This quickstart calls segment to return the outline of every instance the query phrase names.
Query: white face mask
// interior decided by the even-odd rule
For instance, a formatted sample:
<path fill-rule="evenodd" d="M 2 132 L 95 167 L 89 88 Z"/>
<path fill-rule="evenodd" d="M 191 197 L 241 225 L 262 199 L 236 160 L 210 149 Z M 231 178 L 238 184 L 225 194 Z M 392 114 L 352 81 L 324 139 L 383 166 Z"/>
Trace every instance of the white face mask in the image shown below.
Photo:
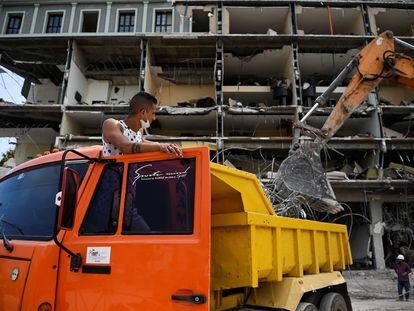
<path fill-rule="evenodd" d="M 148 120 L 144 121 L 143 119 L 140 120 L 141 124 L 141 129 L 143 130 L 147 130 L 150 126 L 150 122 Z"/>

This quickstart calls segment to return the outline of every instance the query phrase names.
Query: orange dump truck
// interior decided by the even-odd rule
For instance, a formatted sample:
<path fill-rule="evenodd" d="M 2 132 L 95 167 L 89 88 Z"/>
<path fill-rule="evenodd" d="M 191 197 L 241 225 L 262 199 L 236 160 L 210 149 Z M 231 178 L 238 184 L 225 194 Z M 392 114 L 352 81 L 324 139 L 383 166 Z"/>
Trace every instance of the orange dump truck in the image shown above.
<path fill-rule="evenodd" d="M 209 150 L 205 147 L 184 149 L 184 158 L 175 158 L 159 153 L 150 153 L 101 158 L 99 146 L 50 154 L 27 162 L 15 168 L 0 180 L 0 230 L 2 239 L 0 249 L 0 310 L 223 310 L 247 307 L 251 310 L 266 308 L 293 310 L 351 310 L 346 284 L 340 273 L 352 260 L 345 226 L 276 216 L 254 175 L 209 162 Z"/>

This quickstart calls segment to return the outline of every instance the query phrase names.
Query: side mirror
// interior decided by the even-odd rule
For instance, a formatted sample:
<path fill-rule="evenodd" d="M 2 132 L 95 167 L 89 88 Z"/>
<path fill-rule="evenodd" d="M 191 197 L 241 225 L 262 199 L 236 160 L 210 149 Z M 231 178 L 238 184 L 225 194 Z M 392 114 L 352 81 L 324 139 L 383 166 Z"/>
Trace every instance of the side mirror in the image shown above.
<path fill-rule="evenodd" d="M 70 168 L 66 167 L 63 172 L 61 197 L 58 218 L 57 229 L 71 230 L 73 228 L 76 208 L 77 200 L 78 186 L 79 176 L 77 172 Z"/>

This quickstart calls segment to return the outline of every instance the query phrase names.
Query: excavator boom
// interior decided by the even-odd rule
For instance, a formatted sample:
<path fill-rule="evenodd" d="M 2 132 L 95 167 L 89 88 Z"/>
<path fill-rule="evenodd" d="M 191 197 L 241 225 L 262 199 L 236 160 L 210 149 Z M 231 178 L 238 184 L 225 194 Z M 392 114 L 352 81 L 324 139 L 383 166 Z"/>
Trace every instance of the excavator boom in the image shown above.
<path fill-rule="evenodd" d="M 383 79 L 387 79 L 403 85 L 407 87 L 414 87 L 414 60 L 407 56 L 395 52 L 394 38 L 391 32 L 387 31 L 379 35 L 365 47 L 354 57 L 357 71 L 322 128 L 322 132 L 327 140 L 339 130 L 355 109 L 359 107 L 368 95 Z"/>
<path fill-rule="evenodd" d="M 391 32 L 387 31 L 379 35 L 360 51 L 341 72 L 324 93 L 315 100 L 315 104 L 309 112 L 305 115 L 297 126 L 306 134 L 316 138 L 315 142 L 294 143 L 289 156 L 281 164 L 276 177 L 277 195 L 285 200 L 293 196 L 305 198 L 306 204 L 316 210 L 332 213 L 336 213 L 342 209 L 338 203 L 327 179 L 320 160 L 321 141 L 327 141 L 337 132 L 351 115 L 353 111 L 361 105 L 372 90 L 384 79 L 400 84 L 406 87 L 414 88 L 414 60 L 408 56 L 395 52 L 395 41 L 414 49 L 411 45 L 393 37 Z M 303 123 L 312 112 L 319 106 L 323 106 L 335 89 L 354 68 L 356 71 L 349 84 L 321 129 L 317 129 Z"/>

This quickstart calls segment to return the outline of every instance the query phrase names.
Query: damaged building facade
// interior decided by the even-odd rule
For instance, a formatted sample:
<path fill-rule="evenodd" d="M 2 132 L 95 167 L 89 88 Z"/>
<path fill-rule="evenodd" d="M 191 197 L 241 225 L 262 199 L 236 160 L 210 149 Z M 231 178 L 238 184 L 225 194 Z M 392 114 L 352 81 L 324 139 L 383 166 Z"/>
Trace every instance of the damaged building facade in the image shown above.
<path fill-rule="evenodd" d="M 286 157 L 294 140 L 307 140 L 292 125 L 309 110 L 317 96 L 321 94 L 355 54 L 378 33 L 388 30 L 409 43 L 414 44 L 414 1 L 276 1 L 269 0 L 259 1 L 101 1 L 5 0 L 0 2 L 0 64 L 25 78 L 22 93 L 27 100 L 24 104 L 0 102 L 0 137 L 17 137 L 15 162 L 19 164 L 46 150 L 63 149 L 100 144 L 101 122 L 110 117 L 121 119 L 128 111 L 128 101 L 138 90 L 146 90 L 159 99 L 158 118 L 147 136 L 149 140 L 178 142 L 182 147 L 201 145 L 210 146 L 212 160 L 230 165 L 257 174 L 264 184 L 271 181 L 281 162 Z M 399 252 L 404 252 L 409 259 L 414 249 L 414 131 L 411 123 L 414 119 L 414 91 L 384 82 L 370 94 L 365 102 L 328 143 L 322 154 L 322 162 L 337 198 L 347 209 L 334 216 L 309 212 L 307 218 L 348 224 L 355 264 L 382 269 Z M 326 106 L 318 109 L 306 122 L 320 129 L 349 81 L 350 76 L 332 95 Z M 397 50 L 412 56 L 413 52 L 397 46 Z"/>

